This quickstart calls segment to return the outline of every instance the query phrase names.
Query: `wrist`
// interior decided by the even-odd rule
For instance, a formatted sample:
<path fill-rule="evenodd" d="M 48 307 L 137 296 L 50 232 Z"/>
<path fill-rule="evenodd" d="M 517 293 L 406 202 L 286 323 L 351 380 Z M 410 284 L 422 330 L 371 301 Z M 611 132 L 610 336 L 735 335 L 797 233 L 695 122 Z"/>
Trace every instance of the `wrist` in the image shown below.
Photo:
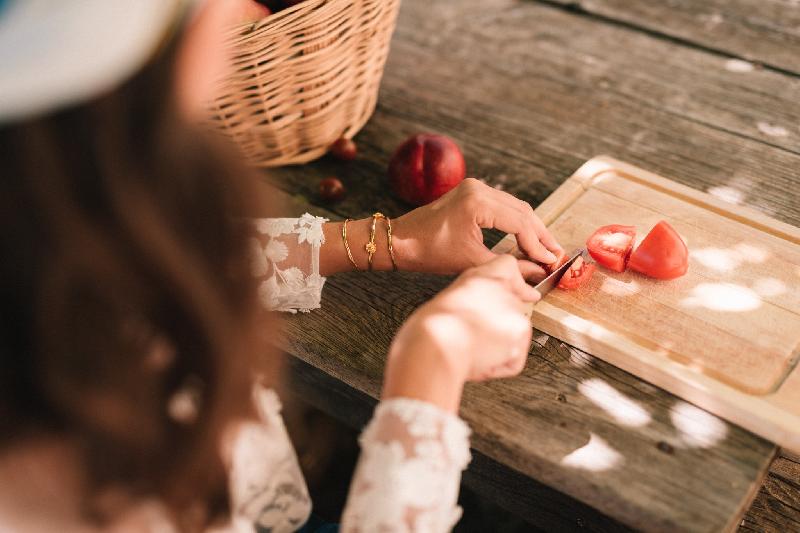
<path fill-rule="evenodd" d="M 398 269 L 404 271 L 419 271 L 418 259 L 419 255 L 418 248 L 418 242 L 409 232 L 409 226 L 406 214 L 392 221 L 393 231 L 393 248 Z"/>
<path fill-rule="evenodd" d="M 320 272 L 323 276 L 356 270 L 347 253 L 342 235 L 343 221 L 323 224 L 323 230 L 325 241 L 320 254 Z M 406 271 L 418 271 L 422 268 L 419 262 L 419 241 L 410 234 L 408 221 L 405 215 L 396 219 L 392 219 L 392 249 L 398 269 Z M 368 269 L 368 254 L 365 246 L 370 241 L 372 222 L 372 217 L 350 221 L 347 224 L 347 242 L 357 269 L 363 271 Z M 375 243 L 372 265 L 374 271 L 393 271 L 393 264 L 389 248 L 387 226 L 386 220 L 378 220 L 376 224 Z"/>
<path fill-rule="evenodd" d="M 467 374 L 466 359 L 455 353 L 455 349 L 434 341 L 427 334 L 404 335 L 402 330 L 392 345 L 387 361 L 382 398 L 402 397 L 413 398 L 430 403 L 450 412 L 456 413 L 460 404 L 461 396 Z"/>

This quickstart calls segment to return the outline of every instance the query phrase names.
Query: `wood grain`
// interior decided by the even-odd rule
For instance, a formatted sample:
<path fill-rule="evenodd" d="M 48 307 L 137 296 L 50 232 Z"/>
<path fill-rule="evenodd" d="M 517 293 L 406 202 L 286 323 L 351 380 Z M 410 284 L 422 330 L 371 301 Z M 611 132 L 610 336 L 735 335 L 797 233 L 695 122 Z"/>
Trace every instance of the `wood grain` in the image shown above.
<path fill-rule="evenodd" d="M 570 531 L 583 530 L 588 525 L 606 532 L 626 531 L 630 529 L 590 507 L 554 489 L 493 460 L 480 452 L 473 450 L 473 457 L 468 470 L 463 477 L 463 482 L 479 494 L 521 517 L 549 530 Z M 290 361 L 288 374 L 292 391 L 302 397 L 303 401 L 333 416 L 349 427 L 359 429 L 364 427 L 372 415 L 372 410 L 377 402 L 375 398 L 357 390 L 298 358 L 292 357 Z"/>
<path fill-rule="evenodd" d="M 305 205 L 315 202 L 317 180 L 334 173 L 348 186 L 348 198 L 329 209 L 339 216 L 365 216 L 378 209 L 394 217 L 410 209 L 387 194 L 385 171 L 391 153 L 406 135 L 431 129 L 454 137 L 464 149 L 470 173 L 538 205 L 587 158 L 607 152 L 697 189 L 729 198 L 793 225 L 800 225 L 800 197 L 796 193 L 800 150 L 797 79 L 764 69 L 741 74 L 724 69 L 727 59 L 628 28 L 530 2 L 506 0 L 403 1 L 376 113 L 358 137 L 359 160 L 348 165 L 326 158 L 309 165 L 272 171 L 269 177 Z M 775 449 L 771 444 L 729 425 L 726 439 L 713 448 L 684 448 L 669 413 L 679 400 L 607 364 L 551 339 L 534 347 L 523 377 L 468 391 L 464 411 L 475 431 L 475 448 L 494 461 L 595 508 L 618 521 L 647 530 L 715 531 L 737 525 Z M 441 289 L 448 280 L 427 275 L 377 275 L 332 277 L 325 291 L 325 308 L 311 316 L 290 317 L 290 352 L 349 388 L 377 398 L 385 349 L 391 335 L 409 311 Z M 623 426 L 579 391 L 580 383 L 599 377 L 644 407 L 652 419 L 645 427 Z M 624 467 L 593 474 L 561 465 L 561 459 L 588 443 L 592 432 L 625 457 Z M 535 494 L 508 494 L 508 507 L 539 509 Z M 787 136 L 765 135 L 757 123 L 786 127 Z M 329 410 L 346 410 L 335 394 L 323 401 Z"/>
<path fill-rule="evenodd" d="M 730 56 L 745 59 L 777 69 L 800 73 L 800 56 L 796 53 L 800 45 L 800 4 L 791 0 L 707 0 L 700 2 L 689 0 L 671 0 L 667 2 L 652 2 L 645 0 L 544 0 L 548 3 L 556 3 L 575 10 L 625 23 L 651 33 L 670 37 Z"/>
<path fill-rule="evenodd" d="M 778 457 L 770 468 L 770 472 L 751 507 L 740 524 L 739 532 L 778 533 L 800 531 L 800 463 L 795 459 L 787 457 Z"/>
<path fill-rule="evenodd" d="M 281 170 L 281 177 L 294 183 L 292 191 L 312 198 L 317 178 L 334 172 L 350 186 L 350 195 L 336 211 L 366 214 L 376 208 L 396 215 L 408 208 L 385 195 L 385 166 L 395 147 L 410 133 L 432 129 L 453 136 L 464 149 L 470 173 L 537 205 L 584 161 L 604 152 L 690 186 L 741 202 L 792 225 L 800 225 L 800 196 L 796 194 L 796 169 L 800 167 L 800 108 L 797 104 L 800 81 L 773 72 L 757 71 L 743 75 L 727 71 L 719 58 L 623 28 L 602 24 L 530 2 L 460 0 L 457 9 L 446 1 L 404 4 L 383 83 L 377 112 L 358 139 L 362 163 L 345 168 L 327 159 L 312 166 Z M 784 126 L 789 133 L 784 137 L 766 136 L 757 128 L 759 122 Z"/>
<path fill-rule="evenodd" d="M 552 294 L 551 303 L 570 309 L 581 308 L 592 318 L 602 319 L 607 326 L 623 322 L 630 334 L 646 337 L 646 342 L 704 369 L 722 381 L 755 394 L 774 392 L 783 381 L 800 341 L 800 292 L 797 288 L 800 265 L 800 231 L 794 231 L 791 240 L 770 234 L 744 221 L 740 222 L 686 202 L 675 195 L 630 180 L 617 174 L 609 173 L 601 176 L 549 226 L 566 249 L 577 248 L 599 226 L 612 223 L 632 225 L 639 228 L 639 239 L 660 220 L 668 220 L 691 245 L 689 274 L 667 284 L 629 272 L 612 275 L 601 269 L 592 281 L 592 290 L 579 293 L 557 292 Z M 713 294 L 698 290 L 706 286 Z"/>
<path fill-rule="evenodd" d="M 769 443 L 696 410 L 674 397 L 555 339 L 540 336 L 525 371 L 519 378 L 470 386 L 466 390 L 461 414 L 473 429 L 472 447 L 495 462 L 571 496 L 632 527 L 648 529 L 702 531 L 719 530 L 734 516 L 740 516 L 749 501 L 746 496 L 766 469 L 773 449 Z M 329 279 L 323 296 L 329 304 L 312 315 L 299 315 L 288 318 L 289 352 L 314 368 L 374 399 L 379 394 L 382 368 L 391 333 L 410 310 L 441 287 L 446 280 L 414 275 L 375 274 L 368 276 L 353 274 Z M 691 442 L 673 424 L 682 415 L 724 426 L 725 439 L 707 448 Z M 607 406 L 620 397 L 641 409 L 648 422 L 630 426 Z M 332 392 L 319 402 L 342 418 L 349 415 L 340 393 Z M 533 521 L 538 513 L 536 494 L 519 494 L 512 500 L 516 507 L 530 506 Z M 713 468 L 714 476 L 696 477 L 696 472 Z M 599 465 L 592 464 L 592 453 L 600 454 Z M 378 298 L 392 305 L 374 307 Z M 581 464 L 580 454 L 590 457 Z"/>
<path fill-rule="evenodd" d="M 568 251 L 581 246 L 596 227 L 617 223 L 648 229 L 663 218 L 670 222 L 689 244 L 691 251 L 688 274 L 667 284 L 630 272 L 619 274 L 599 270 L 582 291 L 553 291 L 532 309 L 533 325 L 696 403 L 737 424 L 796 451 L 800 449 L 800 405 L 795 401 L 800 394 L 796 366 L 800 341 L 800 229 L 761 217 L 750 222 L 751 211 L 732 204 L 719 204 L 711 196 L 698 193 L 625 163 L 602 157 L 589 160 L 546 201 L 540 216 Z M 513 252 L 514 236 L 508 236 L 495 247 L 495 252 Z M 585 192 L 576 196 L 574 183 L 579 183 Z"/>
<path fill-rule="evenodd" d="M 622 530 L 626 525 L 645 529 L 657 523 L 664 529 L 714 530 L 742 511 L 748 502 L 745 495 L 768 465 L 773 446 L 733 426 L 726 426 L 727 439 L 710 449 L 685 444 L 669 413 L 682 401 L 588 355 L 547 336 L 538 335 L 527 370 L 521 378 L 468 387 L 462 414 L 473 427 L 477 470 L 464 477 L 467 482 L 533 522 L 567 530 L 589 527 L 601 530 Z M 353 426 L 363 425 L 379 393 L 385 353 L 394 330 L 414 308 L 441 289 L 449 279 L 424 275 L 383 273 L 370 275 L 350 274 L 329 278 L 323 296 L 326 306 L 312 314 L 287 317 L 288 352 L 296 357 L 292 360 L 294 386 L 307 400 Z M 580 392 L 588 386 L 599 386 L 604 393 L 612 389 L 641 405 L 653 419 L 642 428 L 623 425 Z M 620 464 L 598 473 L 562 464 L 563 458 L 585 446 L 595 434 L 624 458 Z M 712 464 L 720 473 L 711 480 L 695 479 L 695 471 Z M 687 488 L 704 503 L 687 508 L 684 501 Z M 295 198 L 290 209 L 296 214 L 311 207 Z M 597 384 L 607 382 L 609 389 Z"/>

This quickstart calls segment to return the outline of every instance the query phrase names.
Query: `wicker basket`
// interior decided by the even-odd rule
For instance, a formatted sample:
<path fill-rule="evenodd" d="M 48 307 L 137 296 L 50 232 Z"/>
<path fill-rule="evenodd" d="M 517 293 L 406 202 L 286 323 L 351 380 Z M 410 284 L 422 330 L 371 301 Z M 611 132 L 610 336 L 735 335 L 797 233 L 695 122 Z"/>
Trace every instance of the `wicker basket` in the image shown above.
<path fill-rule="evenodd" d="M 218 97 L 213 104 L 214 124 L 234 139 L 250 160 L 258 166 L 266 167 L 307 162 L 323 155 L 337 138 L 354 136 L 368 120 L 375 108 L 379 86 L 397 16 L 400 0 L 307 0 L 289 9 L 281 11 L 245 28 L 238 28 L 233 40 L 235 72 L 223 81 Z"/>

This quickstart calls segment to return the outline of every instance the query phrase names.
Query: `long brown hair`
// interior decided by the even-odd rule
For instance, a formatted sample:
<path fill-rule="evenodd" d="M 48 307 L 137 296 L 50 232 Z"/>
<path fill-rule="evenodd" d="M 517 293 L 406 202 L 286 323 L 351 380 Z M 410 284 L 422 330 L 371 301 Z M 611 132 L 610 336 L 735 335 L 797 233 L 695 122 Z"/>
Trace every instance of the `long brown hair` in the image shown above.
<path fill-rule="evenodd" d="M 79 441 L 94 489 L 121 486 L 132 494 L 157 496 L 179 515 L 201 504 L 218 511 L 227 501 L 218 441 L 225 421 L 249 411 L 248 379 L 258 311 L 249 270 L 247 228 L 235 217 L 255 211 L 252 176 L 225 145 L 181 118 L 171 94 L 175 42 L 166 46 L 151 63 L 120 88 L 93 101 L 22 123 L 0 126 L 0 420 L 0 448 L 32 432 L 56 433 Z"/>

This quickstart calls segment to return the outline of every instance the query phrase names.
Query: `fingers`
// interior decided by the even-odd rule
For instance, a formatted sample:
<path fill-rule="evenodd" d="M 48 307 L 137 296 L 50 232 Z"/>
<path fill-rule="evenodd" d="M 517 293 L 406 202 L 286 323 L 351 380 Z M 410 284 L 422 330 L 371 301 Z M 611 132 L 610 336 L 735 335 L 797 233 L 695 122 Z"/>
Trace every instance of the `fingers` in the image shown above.
<path fill-rule="evenodd" d="M 539 217 L 535 214 L 531 207 L 531 212 L 534 219 L 534 224 L 537 228 L 537 235 L 541 243 L 554 254 L 557 255 L 563 251 L 563 249 L 547 228 Z M 524 203 L 529 207 L 530 207 L 530 204 Z"/>
<path fill-rule="evenodd" d="M 524 369 L 529 351 L 532 337 L 532 329 L 527 327 L 523 336 L 514 347 L 508 359 L 503 366 L 501 370 L 502 374 L 497 377 L 509 377 L 517 375 Z"/>
<path fill-rule="evenodd" d="M 529 283 L 537 283 L 544 279 L 547 275 L 543 267 L 535 263 L 522 259 L 518 259 L 518 267 L 523 278 L 525 280 Z"/>
<path fill-rule="evenodd" d="M 535 213 L 529 203 L 520 200 L 505 192 L 495 189 L 473 179 L 466 188 L 467 194 L 480 199 L 475 201 L 479 206 L 476 220 L 481 227 L 492 227 L 515 235 L 520 249 L 531 258 L 545 264 L 555 263 L 557 254 L 563 250 Z"/>
<path fill-rule="evenodd" d="M 529 272 L 536 272 L 537 268 L 543 275 L 544 271 L 541 268 L 527 261 L 521 261 L 508 254 L 504 254 L 496 256 L 486 263 L 475 269 L 476 274 L 498 279 L 506 283 L 513 293 L 515 295 L 524 302 L 533 303 L 539 300 L 542 296 L 533 287 L 526 282 L 519 263 L 528 263 L 523 267 Z"/>
<path fill-rule="evenodd" d="M 556 261 L 556 256 L 551 252 L 539 241 L 533 220 L 520 210 L 517 204 L 497 203 L 488 207 L 492 210 L 488 218 L 491 218 L 491 226 L 507 233 L 515 234 L 520 249 L 529 257 L 544 264 L 548 264 Z"/>
<path fill-rule="evenodd" d="M 524 232 L 516 235 L 519 247 L 530 257 L 547 265 L 555 261 L 559 253 L 564 251 L 541 220 L 535 213 L 531 205 L 510 195 L 506 194 L 506 200 L 516 207 L 522 218 L 524 226 Z"/>

